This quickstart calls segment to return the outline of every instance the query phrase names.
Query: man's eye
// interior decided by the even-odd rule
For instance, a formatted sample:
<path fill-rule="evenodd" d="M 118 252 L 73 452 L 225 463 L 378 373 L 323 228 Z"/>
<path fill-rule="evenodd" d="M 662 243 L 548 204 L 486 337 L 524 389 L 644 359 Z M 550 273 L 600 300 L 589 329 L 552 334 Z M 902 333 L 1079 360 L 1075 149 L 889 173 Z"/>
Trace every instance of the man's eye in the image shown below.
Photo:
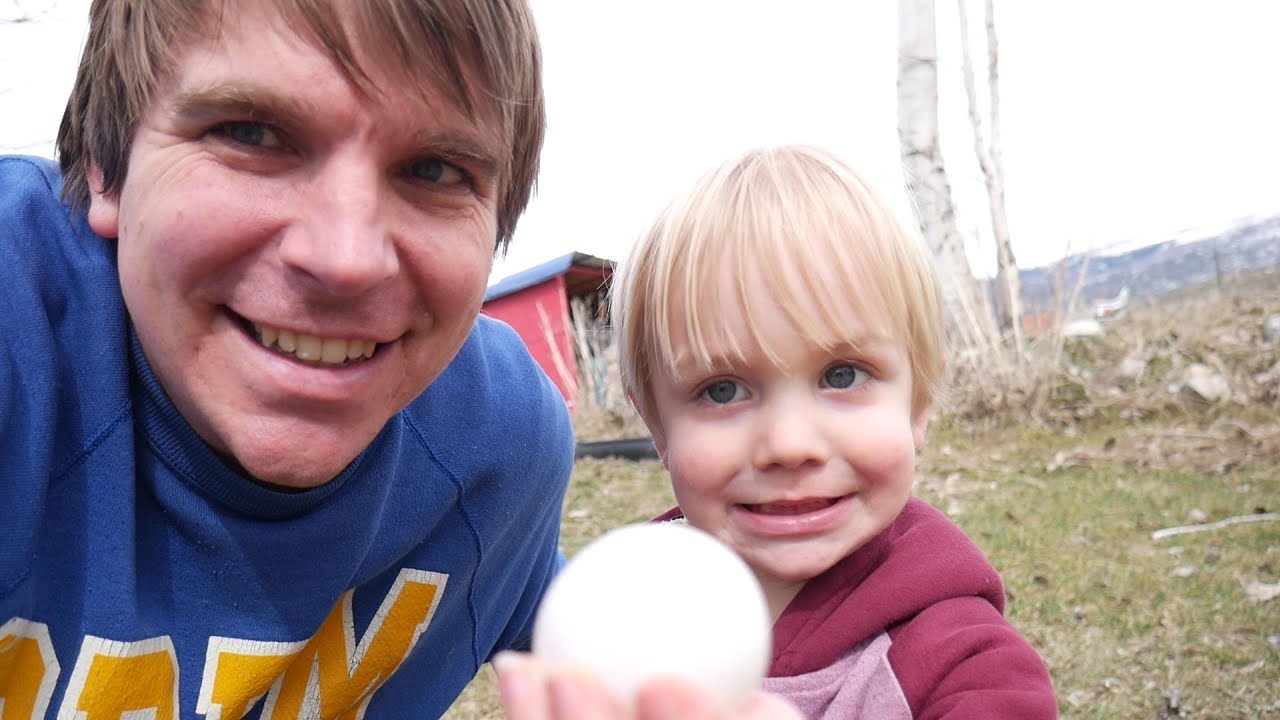
<path fill-rule="evenodd" d="M 467 181 L 465 173 L 453 165 L 440 159 L 429 159 L 415 162 L 410 165 L 409 172 L 412 177 L 429 183 L 443 185 L 456 185 Z"/>
<path fill-rule="evenodd" d="M 716 404 L 726 404 L 738 398 L 741 390 L 737 383 L 727 380 L 719 380 L 710 384 L 704 389 L 702 394 L 709 400 Z"/>
<path fill-rule="evenodd" d="M 273 131 L 263 124 L 255 122 L 229 122 L 221 125 L 214 130 L 237 144 L 255 147 L 274 147 L 280 144 Z"/>
<path fill-rule="evenodd" d="M 827 369 L 824 374 L 823 380 L 829 387 L 837 389 L 846 389 L 865 382 L 868 376 L 866 371 L 850 365 L 838 365 Z"/>

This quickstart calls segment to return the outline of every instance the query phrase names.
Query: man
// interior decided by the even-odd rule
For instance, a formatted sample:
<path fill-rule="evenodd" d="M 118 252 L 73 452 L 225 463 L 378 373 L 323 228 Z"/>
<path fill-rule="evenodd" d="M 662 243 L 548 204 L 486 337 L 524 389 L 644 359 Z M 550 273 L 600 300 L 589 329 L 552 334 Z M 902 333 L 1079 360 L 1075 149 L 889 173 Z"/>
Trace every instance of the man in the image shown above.
<path fill-rule="evenodd" d="M 319 0 L 94 0 L 84 55 L 58 138 L 60 168 L 33 158 L 0 158 L 0 413 L 0 713 L 9 718 L 425 718 L 440 716 L 483 663 L 529 639 L 536 606 L 558 566 L 559 511 L 573 458 L 571 429 L 563 401 L 510 328 L 478 316 L 493 256 L 508 243 L 533 186 L 544 128 L 539 49 L 530 13 L 521 0 L 385 0 L 365 4 Z M 503 703 L 515 717 L 600 717 L 609 699 L 593 679 L 543 679 L 528 656 L 504 655 Z M 654 683 L 645 717 L 723 713 L 686 685 Z"/>
<path fill-rule="evenodd" d="M 477 317 L 494 254 L 509 240 L 535 178 L 544 122 L 537 39 L 525 5 L 484 0 L 364 3 L 250 0 L 98 0 L 92 6 L 89 38 L 58 141 L 61 171 L 31 158 L 0 159 L 0 264 L 8 288 L 0 296 L 0 498 L 0 704 L 5 718 L 84 717 L 434 717 L 442 714 L 482 663 L 528 637 L 536 604 L 557 567 L 558 516 L 574 453 L 565 404 L 508 327 Z"/>

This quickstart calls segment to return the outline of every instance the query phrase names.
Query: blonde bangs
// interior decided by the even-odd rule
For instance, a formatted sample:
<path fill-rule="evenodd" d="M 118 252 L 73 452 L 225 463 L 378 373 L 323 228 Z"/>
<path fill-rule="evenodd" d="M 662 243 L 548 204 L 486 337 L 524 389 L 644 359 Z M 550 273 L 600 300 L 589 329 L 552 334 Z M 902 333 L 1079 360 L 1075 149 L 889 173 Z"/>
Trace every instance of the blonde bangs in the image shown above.
<path fill-rule="evenodd" d="M 898 222 L 886 203 L 853 171 L 826 152 L 801 146 L 753 151 L 706 174 L 689 194 L 669 206 L 614 278 L 614 322 L 623 328 L 619 337 L 624 379 L 643 415 L 652 411 L 647 390 L 652 367 L 709 366 L 727 352 L 742 360 L 754 349 L 780 364 L 780 349 L 757 322 L 764 303 L 776 304 L 803 338 L 831 352 L 872 338 L 901 340 L 911 358 L 915 412 L 928 408 L 944 371 L 941 314 L 931 260 L 919 237 Z M 741 307 L 749 330 L 745 338 L 725 334 L 721 315 L 726 302 Z M 692 357 L 678 357 L 671 339 L 674 328 L 683 328 Z"/>

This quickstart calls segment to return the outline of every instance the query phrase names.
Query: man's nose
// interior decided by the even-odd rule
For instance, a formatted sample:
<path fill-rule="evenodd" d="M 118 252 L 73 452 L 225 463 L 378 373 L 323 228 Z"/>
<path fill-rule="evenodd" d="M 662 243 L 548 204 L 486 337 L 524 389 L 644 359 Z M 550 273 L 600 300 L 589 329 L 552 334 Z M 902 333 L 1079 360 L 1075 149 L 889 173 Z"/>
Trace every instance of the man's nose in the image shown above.
<path fill-rule="evenodd" d="M 792 395 L 767 402 L 758 417 L 758 429 L 755 450 L 755 463 L 758 469 L 767 469 L 776 467 L 792 469 L 810 465 L 821 465 L 826 463 L 830 456 L 830 445 L 822 425 L 819 410 L 811 398 L 800 398 Z"/>
<path fill-rule="evenodd" d="M 298 189 L 296 217 L 286 232 L 280 250 L 283 261 L 335 296 L 355 297 L 375 287 L 396 274 L 399 269 L 399 257 L 390 224 L 386 179 L 374 168 L 355 163 L 334 162 L 315 178 Z"/>

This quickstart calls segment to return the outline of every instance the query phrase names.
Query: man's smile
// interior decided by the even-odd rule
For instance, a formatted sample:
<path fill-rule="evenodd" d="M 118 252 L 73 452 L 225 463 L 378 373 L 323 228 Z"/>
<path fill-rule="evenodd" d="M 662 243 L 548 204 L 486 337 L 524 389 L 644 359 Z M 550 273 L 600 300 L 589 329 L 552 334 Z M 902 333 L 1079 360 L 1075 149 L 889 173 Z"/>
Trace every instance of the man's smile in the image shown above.
<path fill-rule="evenodd" d="M 322 337 L 299 333 L 262 324 L 246 321 L 251 331 L 261 345 L 278 353 L 314 366 L 346 366 L 372 358 L 378 346 L 376 342 L 370 340 Z"/>

